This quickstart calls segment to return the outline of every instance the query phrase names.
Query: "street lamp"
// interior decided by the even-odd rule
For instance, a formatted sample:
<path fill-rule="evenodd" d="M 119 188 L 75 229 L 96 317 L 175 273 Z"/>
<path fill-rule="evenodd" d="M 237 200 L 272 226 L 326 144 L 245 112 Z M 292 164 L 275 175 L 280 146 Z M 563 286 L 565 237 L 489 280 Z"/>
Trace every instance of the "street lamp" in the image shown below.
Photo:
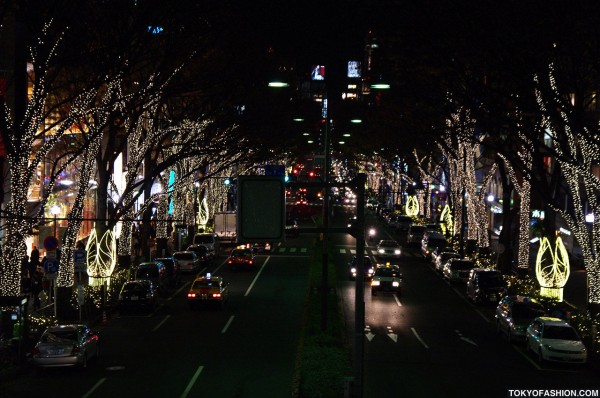
<path fill-rule="evenodd" d="M 61 210 L 60 206 L 56 205 L 52 205 L 50 209 L 50 212 L 53 216 L 54 220 L 54 237 L 57 237 L 57 215 L 60 214 Z"/>

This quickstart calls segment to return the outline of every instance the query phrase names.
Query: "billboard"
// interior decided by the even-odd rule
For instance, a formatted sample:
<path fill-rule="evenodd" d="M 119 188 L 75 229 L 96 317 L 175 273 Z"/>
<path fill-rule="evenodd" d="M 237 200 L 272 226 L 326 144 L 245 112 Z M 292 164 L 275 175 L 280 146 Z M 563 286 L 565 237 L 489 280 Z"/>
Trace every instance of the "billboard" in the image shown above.
<path fill-rule="evenodd" d="M 347 66 L 347 77 L 350 78 L 360 78 L 361 76 L 361 65 L 360 61 L 348 61 Z"/>
<path fill-rule="evenodd" d="M 325 80 L 325 66 L 321 65 L 316 65 L 312 67 L 311 75 L 311 79 L 314 80 Z"/>

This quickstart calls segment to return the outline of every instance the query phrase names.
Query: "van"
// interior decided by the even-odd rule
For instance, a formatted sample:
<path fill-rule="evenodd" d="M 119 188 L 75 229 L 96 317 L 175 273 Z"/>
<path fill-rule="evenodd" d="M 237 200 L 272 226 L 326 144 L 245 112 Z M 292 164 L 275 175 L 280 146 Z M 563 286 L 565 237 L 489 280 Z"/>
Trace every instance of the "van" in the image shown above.
<path fill-rule="evenodd" d="M 220 246 L 220 242 L 217 234 L 211 233 L 201 233 L 195 235 L 193 241 L 193 245 L 201 245 L 206 246 L 213 256 L 219 253 Z"/>
<path fill-rule="evenodd" d="M 162 262 L 156 261 L 150 262 L 142 262 L 137 268 L 135 274 L 135 280 L 150 280 L 157 290 L 162 290 L 166 288 L 169 282 L 169 276 L 167 270 L 165 266 Z"/>

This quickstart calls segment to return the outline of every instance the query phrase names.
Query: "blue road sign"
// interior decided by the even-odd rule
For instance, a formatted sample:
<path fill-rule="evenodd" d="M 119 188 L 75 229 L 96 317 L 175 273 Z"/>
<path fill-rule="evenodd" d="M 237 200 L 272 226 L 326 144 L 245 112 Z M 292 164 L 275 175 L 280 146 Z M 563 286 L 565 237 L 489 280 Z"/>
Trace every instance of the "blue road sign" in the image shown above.
<path fill-rule="evenodd" d="M 47 273 L 51 274 L 57 272 L 59 267 L 59 262 L 57 259 L 47 258 L 46 259 L 44 263 L 44 269 Z"/>

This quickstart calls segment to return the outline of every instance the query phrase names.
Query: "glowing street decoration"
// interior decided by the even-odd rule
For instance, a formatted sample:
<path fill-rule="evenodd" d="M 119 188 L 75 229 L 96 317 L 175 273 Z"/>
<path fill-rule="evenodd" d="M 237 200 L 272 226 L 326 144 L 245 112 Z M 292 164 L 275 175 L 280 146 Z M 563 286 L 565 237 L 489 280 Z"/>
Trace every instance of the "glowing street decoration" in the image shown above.
<path fill-rule="evenodd" d="M 99 242 L 95 227 L 91 232 L 86 246 L 87 256 L 87 271 L 91 286 L 101 286 L 104 282 L 108 283 L 116 265 L 117 254 L 116 241 L 115 236 L 112 230 L 106 231 Z"/>
<path fill-rule="evenodd" d="M 553 252 L 550 242 L 547 237 L 543 237 L 539 249 L 536 260 L 536 273 L 537 279 L 541 287 L 541 295 L 544 296 L 558 299 L 559 301 L 563 301 L 563 289 L 570 275 L 570 268 L 568 254 L 567 250 L 560 237 L 556 238 L 556 246 Z M 551 258 L 551 263 L 546 263 L 547 258 Z"/>
<path fill-rule="evenodd" d="M 419 213 L 419 204 L 418 200 L 416 196 L 408 196 L 407 198 L 407 202 L 405 208 L 406 215 L 412 217 L 417 216 Z"/>
<path fill-rule="evenodd" d="M 206 197 L 204 197 L 201 202 L 199 211 L 198 216 L 198 223 L 200 226 L 205 227 L 209 220 L 209 209 Z"/>
<path fill-rule="evenodd" d="M 451 210 L 448 204 L 446 204 L 440 216 L 440 220 L 442 221 L 442 229 L 444 230 L 444 234 L 448 233 L 452 235 L 453 233 L 453 223 Z"/>

